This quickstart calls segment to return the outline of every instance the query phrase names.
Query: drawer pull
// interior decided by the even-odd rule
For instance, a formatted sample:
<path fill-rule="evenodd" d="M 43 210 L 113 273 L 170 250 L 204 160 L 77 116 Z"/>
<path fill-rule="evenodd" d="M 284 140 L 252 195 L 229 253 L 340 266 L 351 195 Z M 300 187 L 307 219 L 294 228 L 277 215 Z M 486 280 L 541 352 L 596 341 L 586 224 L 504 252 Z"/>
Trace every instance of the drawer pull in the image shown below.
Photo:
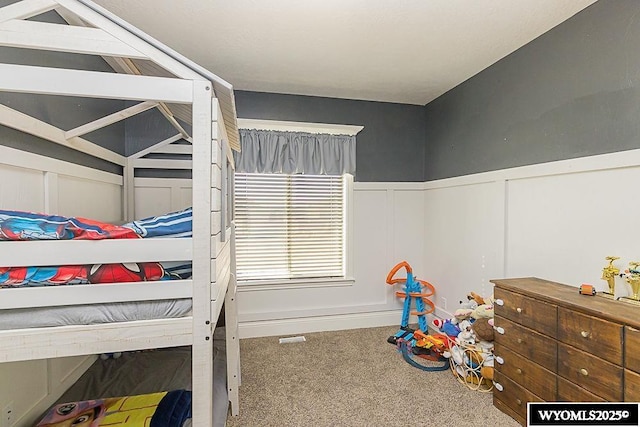
<path fill-rule="evenodd" d="M 522 405 L 522 401 L 520 399 L 516 399 L 516 402 L 518 406 L 521 406 Z"/>
<path fill-rule="evenodd" d="M 496 299 L 494 302 L 495 304 L 499 306 L 503 306 L 504 305 L 504 301 L 501 299 Z"/>
<path fill-rule="evenodd" d="M 516 371 L 517 374 L 522 374 L 522 370 L 519 368 L 517 368 Z"/>
<path fill-rule="evenodd" d="M 498 382 L 494 383 L 494 385 L 495 389 L 501 392 L 504 390 L 503 386 L 499 383 Z"/>
<path fill-rule="evenodd" d="M 521 344 L 523 343 L 523 339 L 522 338 L 518 338 L 517 341 L 520 345 Z"/>
<path fill-rule="evenodd" d="M 588 338 L 590 336 L 590 332 L 586 331 L 581 331 L 581 336 L 585 338 Z"/>
<path fill-rule="evenodd" d="M 588 376 L 588 371 L 586 369 L 582 368 L 581 370 L 580 368 L 580 373 L 584 376 Z"/>
<path fill-rule="evenodd" d="M 499 364 L 504 364 L 504 360 L 503 358 L 499 356 L 495 356 L 495 361 Z"/>
<path fill-rule="evenodd" d="M 503 336 L 505 332 L 504 328 L 500 327 L 495 327 L 496 332 L 500 333 L 498 334 L 503 334 Z"/>
<path fill-rule="evenodd" d="M 523 309 L 522 311 L 522 308 L 518 307 L 519 308 L 516 308 L 517 313 L 522 313 Z"/>

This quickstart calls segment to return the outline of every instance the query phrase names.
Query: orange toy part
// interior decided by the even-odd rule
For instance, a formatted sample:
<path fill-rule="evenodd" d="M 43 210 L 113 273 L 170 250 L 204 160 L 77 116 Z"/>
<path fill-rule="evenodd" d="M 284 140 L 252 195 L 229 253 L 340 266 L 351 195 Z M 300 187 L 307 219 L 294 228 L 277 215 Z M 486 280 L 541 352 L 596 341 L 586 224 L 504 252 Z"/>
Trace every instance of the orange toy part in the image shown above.
<path fill-rule="evenodd" d="M 435 294 L 435 289 L 433 285 L 426 281 L 418 279 L 415 280 L 427 291 L 417 292 L 410 292 L 409 295 L 416 298 L 420 298 L 430 307 L 426 311 L 420 312 L 415 311 L 410 314 L 417 315 L 422 315 L 429 314 L 435 311 L 435 304 L 427 298 Z M 412 273 L 412 268 L 406 261 L 402 261 L 394 266 L 387 276 L 386 280 L 386 284 L 393 285 L 406 282 L 406 278 L 394 278 L 395 275 L 400 269 L 404 267 L 408 273 Z M 396 291 L 395 295 L 400 298 L 404 299 L 407 295 L 406 291 Z"/>
<path fill-rule="evenodd" d="M 412 268 L 411 267 L 406 261 L 402 261 L 394 266 L 388 274 L 386 279 L 386 283 L 390 285 L 392 285 L 406 281 L 406 278 L 404 279 L 393 278 L 394 275 L 404 266 L 407 272 L 412 272 Z"/>

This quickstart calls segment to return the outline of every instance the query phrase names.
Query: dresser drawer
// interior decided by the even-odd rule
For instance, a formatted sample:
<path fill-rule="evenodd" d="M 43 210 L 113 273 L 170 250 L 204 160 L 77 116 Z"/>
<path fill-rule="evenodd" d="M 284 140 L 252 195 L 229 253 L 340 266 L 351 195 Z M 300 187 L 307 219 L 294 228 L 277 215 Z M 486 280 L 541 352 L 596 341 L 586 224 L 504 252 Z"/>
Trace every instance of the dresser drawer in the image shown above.
<path fill-rule="evenodd" d="M 557 400 L 563 402 L 593 402 L 606 401 L 606 400 L 570 382 L 562 377 L 558 376 L 557 379 L 557 383 L 558 395 Z"/>
<path fill-rule="evenodd" d="M 634 371 L 640 373 L 640 330 L 626 326 L 624 334 L 624 364 L 626 368 Z"/>
<path fill-rule="evenodd" d="M 526 423 L 525 418 L 518 413 L 512 410 L 512 409 L 494 395 L 493 402 L 494 406 L 502 412 L 515 420 L 520 424 L 525 427 L 526 427 Z"/>
<path fill-rule="evenodd" d="M 542 399 L 546 401 L 555 401 L 556 397 L 556 375 L 552 372 L 518 354 L 514 351 L 503 345 L 496 343 L 494 347 L 495 361 L 494 366 L 496 370 L 510 378 Z"/>
<path fill-rule="evenodd" d="M 627 369 L 624 369 L 624 376 L 625 379 L 624 384 L 624 401 L 631 402 L 640 402 L 640 374 Z"/>
<path fill-rule="evenodd" d="M 517 324 L 499 316 L 495 316 L 494 321 L 496 330 L 495 337 L 495 343 L 506 346 L 517 353 L 551 371 L 556 372 L 557 343 L 553 339 Z"/>
<path fill-rule="evenodd" d="M 544 302 L 513 292 L 498 288 L 494 288 L 494 295 L 495 299 L 494 308 L 495 314 L 511 320 L 522 325 L 533 329 L 551 337 L 555 338 L 557 333 L 557 306 Z"/>
<path fill-rule="evenodd" d="M 576 312 L 570 309 L 558 307 L 558 338 L 559 340 L 597 356 L 618 365 L 622 365 L 622 345 L 623 325 L 591 316 Z"/>
<path fill-rule="evenodd" d="M 610 363 L 590 354 L 559 342 L 558 347 L 558 375 L 563 377 L 592 393 L 593 393 L 609 401 L 622 401 L 623 394 L 622 386 L 623 372 L 623 368 Z"/>
<path fill-rule="evenodd" d="M 521 418 L 526 420 L 527 406 L 527 402 L 538 402 L 543 400 L 537 396 L 516 383 L 504 375 L 496 371 L 495 375 L 494 398 L 500 400 Z"/>

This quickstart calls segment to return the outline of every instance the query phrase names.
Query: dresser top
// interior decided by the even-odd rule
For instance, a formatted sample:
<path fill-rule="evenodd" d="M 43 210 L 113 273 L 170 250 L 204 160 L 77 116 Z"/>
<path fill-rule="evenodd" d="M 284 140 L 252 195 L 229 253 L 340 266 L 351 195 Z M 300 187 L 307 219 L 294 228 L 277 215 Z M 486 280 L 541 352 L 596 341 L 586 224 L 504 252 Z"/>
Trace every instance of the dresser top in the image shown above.
<path fill-rule="evenodd" d="M 636 306 L 625 302 L 612 300 L 598 296 L 580 295 L 577 287 L 533 277 L 520 278 L 498 279 L 491 280 L 497 287 L 557 305 L 562 306 L 581 312 L 634 327 L 640 329 L 640 305 Z"/>

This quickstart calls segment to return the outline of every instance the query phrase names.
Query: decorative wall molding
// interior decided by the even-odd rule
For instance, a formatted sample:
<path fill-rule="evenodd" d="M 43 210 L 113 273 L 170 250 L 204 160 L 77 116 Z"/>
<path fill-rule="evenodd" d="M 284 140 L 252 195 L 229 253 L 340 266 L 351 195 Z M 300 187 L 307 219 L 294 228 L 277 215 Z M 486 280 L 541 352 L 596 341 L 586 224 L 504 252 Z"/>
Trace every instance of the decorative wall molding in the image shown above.
<path fill-rule="evenodd" d="M 251 129 L 281 131 L 298 132 L 346 135 L 352 136 L 355 135 L 365 128 L 363 126 L 334 124 L 313 123 L 254 119 L 244 119 L 238 118 L 238 127 L 242 129 Z"/>

